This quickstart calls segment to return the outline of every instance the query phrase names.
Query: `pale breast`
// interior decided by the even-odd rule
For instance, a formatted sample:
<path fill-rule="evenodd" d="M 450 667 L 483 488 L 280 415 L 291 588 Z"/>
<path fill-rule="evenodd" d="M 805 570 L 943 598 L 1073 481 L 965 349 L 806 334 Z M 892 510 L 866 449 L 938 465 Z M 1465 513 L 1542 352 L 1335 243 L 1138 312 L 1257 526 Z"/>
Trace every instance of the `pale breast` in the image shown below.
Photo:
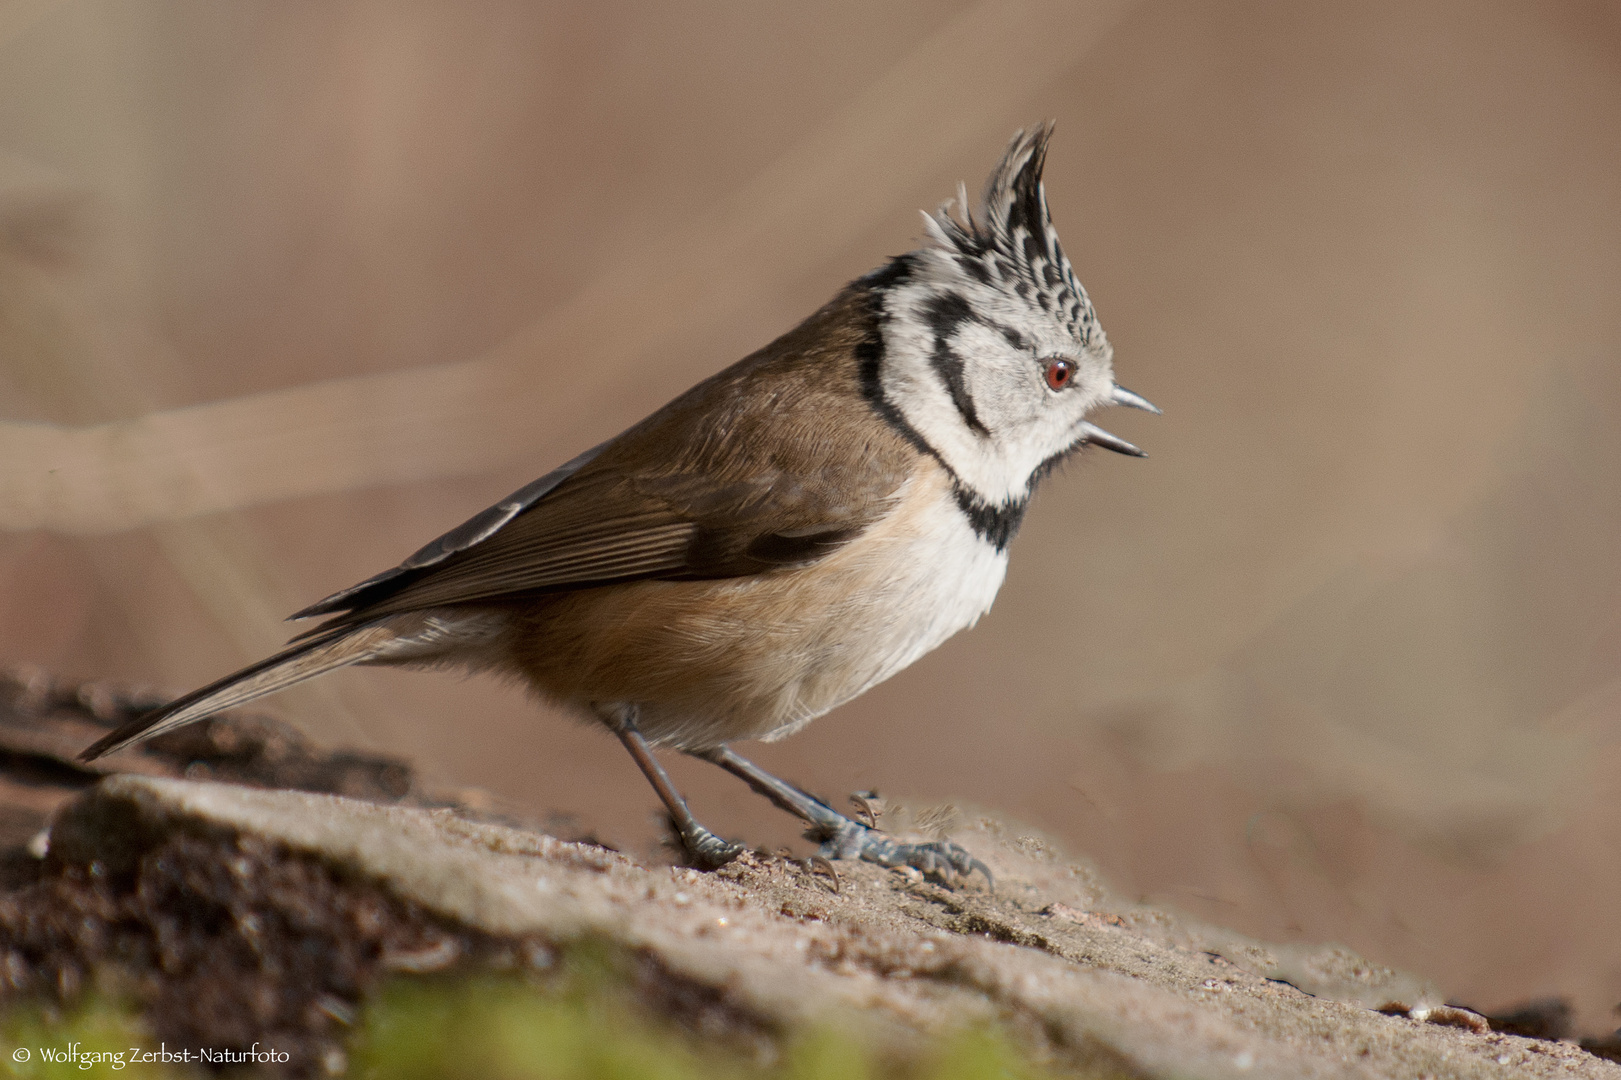
<path fill-rule="evenodd" d="M 1007 556 L 976 536 L 953 500 L 946 474 L 930 462 L 915 474 L 894 511 L 829 557 L 808 567 L 749 578 L 693 582 L 650 581 L 561 594 L 521 617 L 514 663 L 539 692 L 583 710 L 599 713 L 623 704 L 636 705 L 642 730 L 654 742 L 697 749 L 739 739 L 782 737 L 906 667 L 988 611 L 1005 574 Z"/>

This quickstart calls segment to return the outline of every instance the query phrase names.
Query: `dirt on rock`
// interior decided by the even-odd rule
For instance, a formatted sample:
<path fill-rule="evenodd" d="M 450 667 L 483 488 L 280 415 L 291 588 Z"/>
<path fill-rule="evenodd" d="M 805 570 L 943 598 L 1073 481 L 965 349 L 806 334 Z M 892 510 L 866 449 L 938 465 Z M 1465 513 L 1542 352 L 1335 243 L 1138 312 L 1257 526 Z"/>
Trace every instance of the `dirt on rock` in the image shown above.
<path fill-rule="evenodd" d="M 152 1033 L 170 1045 L 231 1046 L 270 1043 L 290 1052 L 289 1076 L 341 1072 L 349 1026 L 382 980 L 396 973 L 549 967 L 556 953 L 584 940 L 608 944 L 626 957 L 642 1005 L 706 1038 L 772 1044 L 831 1021 L 901 1058 L 962 1027 L 994 1022 L 1010 1032 L 1035 1059 L 1096 1074 L 1300 1077 L 1621 1077 L 1620 1067 L 1555 1036 L 1556 1002 L 1498 1022 L 1444 1002 L 1422 979 L 1371 964 L 1342 948 L 1271 945 L 1112 897 L 1091 869 L 1031 832 L 984 813 L 889 811 L 880 824 L 903 835 L 951 835 L 991 866 L 994 892 L 977 879 L 947 888 L 912 872 L 751 852 L 717 873 L 640 862 L 600 846 L 484 819 L 466 804 L 421 792 L 405 764 L 361 755 L 326 755 L 263 720 L 227 719 L 88 768 L 71 755 L 139 703 L 34 679 L 0 684 L 0 746 L 10 855 L 0 906 L 0 997 L 67 1001 L 111 980 L 137 1002 Z"/>

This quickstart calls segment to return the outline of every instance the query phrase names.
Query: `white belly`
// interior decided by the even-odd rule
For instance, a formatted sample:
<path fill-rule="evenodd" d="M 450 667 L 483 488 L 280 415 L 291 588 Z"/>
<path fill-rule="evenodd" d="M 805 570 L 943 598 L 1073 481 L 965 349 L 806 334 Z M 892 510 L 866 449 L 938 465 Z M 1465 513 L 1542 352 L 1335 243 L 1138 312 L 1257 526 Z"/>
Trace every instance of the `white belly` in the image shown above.
<path fill-rule="evenodd" d="M 1007 556 L 978 537 L 952 499 L 942 477 L 926 474 L 916 478 L 896 511 L 827 559 L 797 572 L 712 585 L 711 601 L 695 605 L 696 615 L 671 630 L 704 646 L 692 658 L 695 671 L 707 667 L 708 673 L 672 696 L 657 695 L 636 702 L 644 733 L 657 741 L 691 748 L 739 739 L 779 739 L 898 672 L 961 630 L 974 624 L 990 607 L 1006 573 Z"/>
<path fill-rule="evenodd" d="M 825 671 L 807 673 L 799 688 L 796 715 L 784 717 L 780 727 L 760 737 L 770 740 L 788 735 L 821 714 L 857 696 L 907 667 L 961 630 L 971 627 L 990 608 L 1006 574 L 1007 555 L 977 537 L 956 505 L 941 500 L 912 523 L 917 531 L 886 558 L 888 569 L 873 587 L 881 602 L 863 608 L 849 629 L 858 629 L 849 646 L 829 649 Z"/>

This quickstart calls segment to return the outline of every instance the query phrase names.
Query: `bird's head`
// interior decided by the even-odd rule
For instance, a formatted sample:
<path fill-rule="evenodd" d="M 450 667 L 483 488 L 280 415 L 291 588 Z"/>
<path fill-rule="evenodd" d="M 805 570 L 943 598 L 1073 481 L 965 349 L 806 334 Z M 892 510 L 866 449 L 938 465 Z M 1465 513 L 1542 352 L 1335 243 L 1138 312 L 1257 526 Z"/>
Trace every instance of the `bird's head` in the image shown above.
<path fill-rule="evenodd" d="M 1052 125 L 1044 124 L 1016 136 L 988 180 L 978 210 L 970 210 L 965 189 L 933 215 L 925 215 L 930 244 L 901 258 L 872 277 L 879 285 L 885 356 L 877 374 L 883 399 L 951 471 L 961 486 L 988 506 L 1022 505 L 1035 481 L 1056 461 L 1088 442 L 1140 457 L 1142 451 L 1087 422 L 1091 410 L 1111 404 L 1159 410 L 1114 382 L 1111 346 L 1052 226 L 1041 176 Z"/>

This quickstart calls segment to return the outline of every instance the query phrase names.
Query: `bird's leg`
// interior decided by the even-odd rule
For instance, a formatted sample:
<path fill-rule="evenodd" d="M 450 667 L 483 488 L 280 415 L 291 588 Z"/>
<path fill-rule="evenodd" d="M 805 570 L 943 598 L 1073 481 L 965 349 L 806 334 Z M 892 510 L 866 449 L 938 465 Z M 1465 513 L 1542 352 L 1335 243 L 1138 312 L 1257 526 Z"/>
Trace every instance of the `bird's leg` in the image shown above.
<path fill-rule="evenodd" d="M 743 849 L 742 845 L 723 841 L 698 822 L 691 812 L 685 800 L 675 788 L 666 771 L 653 755 L 636 726 L 634 709 L 627 711 L 609 721 L 611 726 L 661 799 L 689 857 L 695 865 L 705 869 L 715 869 L 732 861 Z"/>
<path fill-rule="evenodd" d="M 882 832 L 846 817 L 819 799 L 759 768 L 724 745 L 715 749 L 687 752 L 733 773 L 780 808 L 806 821 L 810 826 L 809 835 L 822 842 L 820 854 L 831 859 L 861 858 L 888 867 L 911 866 L 921 871 L 929 880 L 944 884 L 953 876 L 967 876 L 977 869 L 994 888 L 993 876 L 985 865 L 960 846 L 946 841 L 915 843 L 900 842 Z"/>

